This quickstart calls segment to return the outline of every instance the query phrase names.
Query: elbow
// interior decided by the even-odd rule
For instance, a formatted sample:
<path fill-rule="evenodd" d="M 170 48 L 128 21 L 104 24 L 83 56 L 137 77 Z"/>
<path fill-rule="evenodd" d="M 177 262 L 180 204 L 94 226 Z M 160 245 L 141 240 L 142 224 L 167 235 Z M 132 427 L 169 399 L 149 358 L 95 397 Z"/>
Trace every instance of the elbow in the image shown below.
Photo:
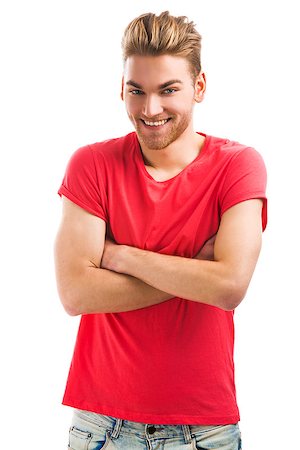
<path fill-rule="evenodd" d="M 220 307 L 224 310 L 227 311 L 232 311 L 236 309 L 242 301 L 246 295 L 247 289 L 239 283 L 234 281 L 229 283 L 224 293 L 224 295 L 222 295 L 222 299 Z"/>
<path fill-rule="evenodd" d="M 63 288 L 59 289 L 58 290 L 60 299 L 66 313 L 71 316 L 77 316 L 82 314 L 83 313 L 78 296 L 74 293 L 73 289 Z"/>
<path fill-rule="evenodd" d="M 71 316 L 77 316 L 82 314 L 79 308 L 76 307 L 76 305 L 62 301 L 63 306 L 67 314 Z"/>
<path fill-rule="evenodd" d="M 230 297 L 223 300 L 222 299 L 221 309 L 225 310 L 226 311 L 232 311 L 236 309 L 239 305 L 243 299 L 245 297 Z"/>

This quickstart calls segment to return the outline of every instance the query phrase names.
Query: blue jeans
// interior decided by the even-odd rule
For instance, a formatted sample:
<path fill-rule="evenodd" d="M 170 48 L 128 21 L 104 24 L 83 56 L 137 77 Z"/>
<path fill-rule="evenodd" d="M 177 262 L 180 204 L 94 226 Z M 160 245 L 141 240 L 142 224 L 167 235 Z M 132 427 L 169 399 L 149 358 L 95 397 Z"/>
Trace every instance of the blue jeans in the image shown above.
<path fill-rule="evenodd" d="M 226 425 L 213 425 L 209 426 L 203 425 L 153 425 L 118 419 L 108 416 L 102 415 L 80 410 L 75 410 L 72 423 L 69 434 L 69 443 L 68 448 L 72 450 L 98 450 L 102 449 L 109 450 L 117 449 L 122 450 L 204 450 L 209 449 L 232 450 L 239 450 L 242 448 L 241 443 L 241 437 L 238 424 Z"/>

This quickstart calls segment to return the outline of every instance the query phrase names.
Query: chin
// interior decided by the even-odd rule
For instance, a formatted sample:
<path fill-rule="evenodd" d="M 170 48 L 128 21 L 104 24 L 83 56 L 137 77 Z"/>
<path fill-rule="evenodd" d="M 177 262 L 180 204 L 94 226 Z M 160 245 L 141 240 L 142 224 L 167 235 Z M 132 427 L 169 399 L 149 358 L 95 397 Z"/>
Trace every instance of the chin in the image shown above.
<path fill-rule="evenodd" d="M 173 137 L 168 137 L 157 139 L 145 139 L 142 133 L 137 133 L 138 137 L 141 143 L 145 145 L 148 149 L 153 150 L 162 150 L 168 147 L 173 142 L 177 139 L 177 137 L 171 138 Z"/>

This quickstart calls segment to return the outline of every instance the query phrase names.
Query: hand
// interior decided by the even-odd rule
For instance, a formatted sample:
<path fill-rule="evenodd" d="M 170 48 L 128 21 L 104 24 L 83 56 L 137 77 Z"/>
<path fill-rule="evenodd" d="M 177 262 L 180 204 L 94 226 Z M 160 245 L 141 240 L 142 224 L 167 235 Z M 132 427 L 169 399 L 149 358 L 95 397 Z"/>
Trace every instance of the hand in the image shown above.
<path fill-rule="evenodd" d="M 119 272 L 120 271 L 120 267 L 121 253 L 123 251 L 124 245 L 120 245 L 116 243 L 110 239 L 106 238 L 100 267 L 104 269 L 107 269 L 112 271 Z"/>
<path fill-rule="evenodd" d="M 199 252 L 194 258 L 195 259 L 204 260 L 208 260 L 213 261 L 214 259 L 214 246 L 217 233 L 208 240 L 205 243 Z"/>

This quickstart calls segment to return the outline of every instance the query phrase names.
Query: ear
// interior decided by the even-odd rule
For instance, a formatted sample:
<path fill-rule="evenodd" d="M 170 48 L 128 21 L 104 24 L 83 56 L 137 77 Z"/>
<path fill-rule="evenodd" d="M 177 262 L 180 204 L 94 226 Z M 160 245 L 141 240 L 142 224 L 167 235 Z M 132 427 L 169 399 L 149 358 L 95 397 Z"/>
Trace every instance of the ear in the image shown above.
<path fill-rule="evenodd" d="M 200 103 L 204 98 L 204 94 L 206 90 L 206 78 L 205 73 L 201 72 L 200 73 L 196 78 L 195 83 L 195 91 L 194 100 L 198 103 Z"/>
<path fill-rule="evenodd" d="M 124 76 L 122 76 L 121 92 L 120 95 L 123 102 L 124 100 Z"/>

